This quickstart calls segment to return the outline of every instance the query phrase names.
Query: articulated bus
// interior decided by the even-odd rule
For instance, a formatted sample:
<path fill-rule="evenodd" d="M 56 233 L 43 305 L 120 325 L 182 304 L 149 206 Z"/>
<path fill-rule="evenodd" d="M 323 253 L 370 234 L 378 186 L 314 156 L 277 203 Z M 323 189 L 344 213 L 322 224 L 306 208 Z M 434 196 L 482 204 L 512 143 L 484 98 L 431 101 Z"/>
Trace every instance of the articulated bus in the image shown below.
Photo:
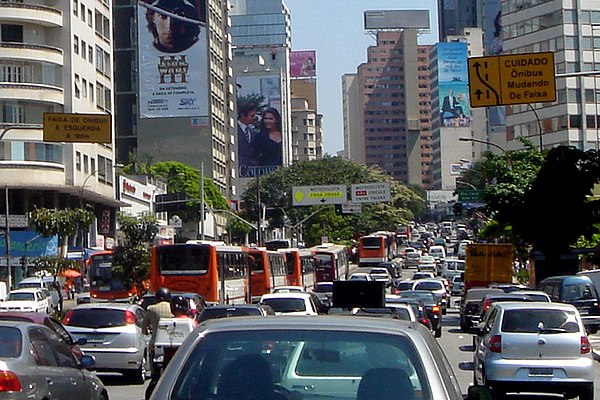
<path fill-rule="evenodd" d="M 113 266 L 113 251 L 101 251 L 91 255 L 87 261 L 89 266 L 90 302 L 123 302 L 132 301 L 133 297 L 137 295 L 138 291 L 136 287 L 129 288 L 119 279 L 113 276 L 112 270 Z"/>
<path fill-rule="evenodd" d="M 310 290 L 314 287 L 315 259 L 311 252 L 304 249 L 290 248 L 279 249 L 285 256 L 285 260 L 287 268 L 287 280 L 286 284 L 292 286 L 298 286 L 302 287 L 306 290 Z"/>
<path fill-rule="evenodd" d="M 308 249 L 311 253 L 315 260 L 315 270 L 314 283 L 319 282 L 339 280 L 346 280 L 349 276 L 349 258 L 348 247 L 331 243 L 326 243 L 315 246 Z"/>

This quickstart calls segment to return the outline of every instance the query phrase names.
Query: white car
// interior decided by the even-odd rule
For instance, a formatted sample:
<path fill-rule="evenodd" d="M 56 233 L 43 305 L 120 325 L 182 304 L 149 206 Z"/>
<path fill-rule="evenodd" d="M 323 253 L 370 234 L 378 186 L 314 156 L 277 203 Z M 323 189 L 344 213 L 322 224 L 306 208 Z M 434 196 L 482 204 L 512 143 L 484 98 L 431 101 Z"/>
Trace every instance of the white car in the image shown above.
<path fill-rule="evenodd" d="M 51 306 L 48 299 L 42 290 L 38 288 L 27 288 L 23 289 L 17 289 L 10 292 L 7 297 L 6 300 L 0 303 L 0 312 L 30 312 L 51 313 Z"/>
<path fill-rule="evenodd" d="M 284 293 L 301 292 L 305 292 L 304 288 L 300 286 L 277 286 L 272 289 L 272 293 Z"/>
<path fill-rule="evenodd" d="M 389 272 L 386 268 L 372 268 L 369 273 L 369 275 L 374 279 L 372 280 L 378 281 L 385 282 L 386 286 L 390 285 L 392 281 L 392 278 Z"/>
<path fill-rule="evenodd" d="M 318 315 L 320 307 L 319 308 L 318 299 L 314 294 L 306 292 L 290 292 L 286 293 L 278 293 L 264 294 L 260 300 L 260 304 L 264 304 L 272 307 L 276 315 Z"/>
<path fill-rule="evenodd" d="M 372 276 L 370 274 L 366 273 L 358 272 L 354 272 L 349 278 L 349 280 L 356 281 L 356 280 L 361 281 L 372 281 L 374 280 Z"/>

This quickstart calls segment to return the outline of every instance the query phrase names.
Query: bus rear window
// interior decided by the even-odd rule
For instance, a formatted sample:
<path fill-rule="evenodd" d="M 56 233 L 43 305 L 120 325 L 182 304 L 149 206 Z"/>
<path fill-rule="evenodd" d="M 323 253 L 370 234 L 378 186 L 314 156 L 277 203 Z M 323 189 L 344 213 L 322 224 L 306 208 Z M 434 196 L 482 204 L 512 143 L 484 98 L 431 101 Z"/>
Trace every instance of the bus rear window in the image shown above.
<path fill-rule="evenodd" d="M 366 249 L 379 249 L 381 246 L 381 238 L 377 237 L 372 237 L 374 238 L 363 238 L 361 239 L 362 247 Z"/>
<path fill-rule="evenodd" d="M 195 245 L 176 245 L 159 247 L 157 250 L 158 262 L 161 273 L 168 274 L 188 273 L 197 274 L 203 274 L 207 273 L 210 253 L 210 247 L 203 245 Z"/>

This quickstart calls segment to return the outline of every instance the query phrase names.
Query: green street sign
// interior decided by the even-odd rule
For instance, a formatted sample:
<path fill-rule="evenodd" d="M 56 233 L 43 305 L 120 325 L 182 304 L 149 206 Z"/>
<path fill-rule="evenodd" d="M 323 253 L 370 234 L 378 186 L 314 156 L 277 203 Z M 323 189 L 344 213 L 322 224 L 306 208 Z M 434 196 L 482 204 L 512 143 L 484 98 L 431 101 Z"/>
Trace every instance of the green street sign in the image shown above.
<path fill-rule="evenodd" d="M 458 190 L 458 201 L 463 202 L 481 202 L 483 199 L 483 190 Z"/>

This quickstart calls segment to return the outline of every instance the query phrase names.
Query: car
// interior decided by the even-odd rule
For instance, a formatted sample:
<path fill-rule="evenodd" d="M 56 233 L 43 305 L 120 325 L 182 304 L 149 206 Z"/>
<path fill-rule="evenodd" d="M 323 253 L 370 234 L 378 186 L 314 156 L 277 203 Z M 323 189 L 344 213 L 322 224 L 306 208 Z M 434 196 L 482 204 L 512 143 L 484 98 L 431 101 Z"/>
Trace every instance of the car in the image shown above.
<path fill-rule="evenodd" d="M 587 331 L 593 334 L 599 331 L 600 325 L 600 297 L 591 279 L 584 275 L 567 275 L 546 278 L 540 282 L 538 288 L 548 294 L 553 302 L 560 302 L 574 305 L 579 311 L 582 319 Z"/>
<path fill-rule="evenodd" d="M 71 335 L 78 339 L 86 339 L 87 343 L 82 346 L 84 353 L 95 357 L 95 369 L 102 372 L 118 372 L 124 375 L 129 381 L 140 384 L 144 382 L 146 373 L 149 369 L 149 355 L 148 344 L 151 336 L 145 334 L 142 330 L 143 321 L 146 316 L 145 310 L 137 304 L 119 303 L 92 303 L 77 305 L 67 313 L 63 320 L 64 325 Z"/>
<path fill-rule="evenodd" d="M 401 276 L 401 272 L 402 268 L 400 263 L 396 261 L 390 261 L 386 262 L 378 263 L 377 267 L 382 267 L 387 269 L 389 273 L 392 278 L 398 278 Z"/>
<path fill-rule="evenodd" d="M 413 290 L 424 290 L 429 291 L 433 293 L 440 304 L 442 310 L 442 314 L 446 315 L 448 304 L 448 293 L 445 286 L 443 281 L 436 279 L 420 279 L 415 281 L 413 286 Z"/>
<path fill-rule="evenodd" d="M 405 259 L 405 264 L 406 268 L 413 267 L 418 267 L 421 257 L 421 256 L 420 252 L 410 252 L 406 254 Z"/>
<path fill-rule="evenodd" d="M 82 288 L 81 292 L 77 294 L 76 299 L 77 304 L 91 303 L 90 289 L 90 285 L 89 284 L 85 284 Z"/>
<path fill-rule="evenodd" d="M 511 293 L 515 291 L 527 289 L 527 286 L 523 285 L 524 284 L 512 283 L 490 283 L 487 287 L 493 288 L 497 288 L 502 290 L 506 293 Z"/>
<path fill-rule="evenodd" d="M 451 296 L 462 296 L 463 294 L 464 288 L 464 284 L 463 280 L 462 275 L 456 275 L 452 278 L 451 285 Z"/>
<path fill-rule="evenodd" d="M 312 292 L 318 297 L 320 301 L 325 307 L 330 307 L 331 303 L 333 291 L 333 282 L 329 281 L 324 281 L 322 282 L 315 282 Z"/>
<path fill-rule="evenodd" d="M 282 293 L 301 292 L 305 292 L 304 288 L 300 286 L 277 286 L 272 289 L 272 293 Z"/>
<path fill-rule="evenodd" d="M 4 313 L 0 313 L 0 321 L 18 321 L 34 323 L 43 325 L 55 332 L 70 348 L 77 360 L 81 360 L 83 355 L 80 345 L 86 344 L 86 339 L 80 339 L 76 340 L 66 329 L 61 322 L 52 316 L 45 313 L 19 312 L 6 312 Z"/>
<path fill-rule="evenodd" d="M 433 279 L 435 278 L 435 274 L 431 272 L 427 272 L 423 271 L 425 272 L 415 272 L 413 275 L 412 280 L 427 279 Z"/>
<path fill-rule="evenodd" d="M 433 245 L 429 247 L 428 253 L 429 255 L 434 257 L 435 261 L 439 263 L 440 261 L 445 259 L 446 258 L 446 254 L 445 247 L 443 246 L 437 245 Z"/>
<path fill-rule="evenodd" d="M 405 290 L 412 290 L 415 281 L 413 280 L 405 280 L 403 281 L 397 281 L 394 286 L 393 293 L 398 293 Z"/>
<path fill-rule="evenodd" d="M 441 264 L 441 276 L 447 279 L 451 280 L 454 276 L 463 274 L 465 270 L 465 260 L 449 259 L 445 259 Z"/>
<path fill-rule="evenodd" d="M 424 304 L 421 300 L 413 298 L 403 298 L 400 296 L 390 295 L 386 295 L 386 304 L 387 306 L 395 304 L 406 304 L 412 307 L 417 321 L 423 325 L 429 330 L 433 333 L 432 326 L 431 322 L 427 314 L 426 308 Z"/>
<path fill-rule="evenodd" d="M 271 315 L 275 315 L 273 308 L 267 305 L 257 304 L 241 304 L 239 305 L 219 305 L 205 308 L 200 315 L 199 322 L 203 322 L 212 319 L 245 316 L 261 316 L 265 317 Z"/>
<path fill-rule="evenodd" d="M 261 296 L 259 303 L 272 307 L 276 315 L 318 315 L 322 310 L 322 305 L 320 304 L 316 295 L 306 292 L 300 293 L 277 293 L 265 294 Z"/>
<path fill-rule="evenodd" d="M 468 245 L 472 243 L 472 241 L 468 240 L 463 240 L 459 242 L 457 242 L 455 253 L 460 260 L 465 260 L 466 256 L 466 250 Z"/>
<path fill-rule="evenodd" d="M 41 277 L 27 277 L 18 282 L 17 289 L 30 288 L 44 288 L 48 290 L 52 298 L 52 304 L 55 304 L 57 307 L 57 311 L 62 311 L 62 300 L 67 298 L 67 294 L 58 278 L 56 278 L 49 276 L 45 276 Z"/>
<path fill-rule="evenodd" d="M 6 312 L 10 311 L 17 312 L 32 312 L 51 313 L 52 310 L 48 299 L 41 288 L 35 288 L 25 288 L 12 290 L 4 301 L 0 303 L 0 312 Z"/>
<path fill-rule="evenodd" d="M 350 315 L 372 317 L 384 317 L 413 322 L 417 320 L 416 315 L 413 309 L 410 305 L 401 303 L 390 303 L 382 307 L 373 308 L 363 307 L 357 307 L 350 310 Z"/>
<path fill-rule="evenodd" d="M 522 295 L 514 295 L 511 293 L 507 293 L 503 294 L 489 294 L 484 296 L 480 303 L 479 309 L 480 309 L 479 317 L 473 316 L 472 320 L 473 322 L 477 321 L 478 323 L 486 318 L 488 312 L 493 304 L 501 302 L 526 302 L 531 301 L 529 297 Z"/>
<path fill-rule="evenodd" d="M 371 268 L 369 275 L 374 279 L 372 280 L 377 281 L 384 282 L 386 286 L 390 285 L 392 281 L 392 278 L 390 274 L 386 268 L 381 267 L 377 267 L 375 268 Z"/>
<path fill-rule="evenodd" d="M 519 290 L 511 292 L 511 294 L 516 295 L 523 295 L 527 297 L 531 300 L 533 301 L 544 302 L 551 302 L 550 296 L 546 293 L 542 291 L 534 290 Z"/>
<path fill-rule="evenodd" d="M 435 337 L 441 337 L 442 333 L 442 308 L 439 301 L 432 292 L 423 290 L 412 290 L 410 291 L 404 291 L 397 294 L 402 298 L 408 298 L 421 300 L 425 306 L 428 317 L 431 323 L 433 332 Z"/>
<path fill-rule="evenodd" d="M 479 337 L 474 354 L 474 378 L 476 383 L 488 385 L 499 396 L 512 392 L 558 393 L 568 398 L 579 396 L 579 400 L 592 400 L 594 396 L 594 363 L 591 346 L 577 308 L 568 304 L 540 302 L 505 302 L 494 304 L 478 333 Z"/>
<path fill-rule="evenodd" d="M 437 275 L 438 270 L 435 258 L 433 256 L 427 255 L 426 255 L 421 256 L 421 257 L 417 267 L 418 271 L 422 271 L 422 272 L 426 271 L 433 272 L 434 275 Z"/>
<path fill-rule="evenodd" d="M 368 273 L 364 272 L 355 272 L 350 275 L 349 280 L 366 281 L 372 281 L 374 280 L 372 276 Z"/>
<path fill-rule="evenodd" d="M 203 324 L 194 331 L 175 355 L 152 394 L 151 400 L 196 399 L 342 399 L 368 400 L 393 398 L 401 393 L 403 399 L 411 400 L 420 398 L 459 400 L 463 397 L 455 375 L 442 350 L 425 328 L 418 323 L 389 319 L 335 315 L 337 316 L 260 318 L 252 317 L 236 320 L 216 320 Z M 470 400 L 484 395 L 475 391 L 490 392 L 482 386 L 470 390 Z"/>
<path fill-rule="evenodd" d="M 0 363 L 2 371 L 0 375 L 0 397 L 7 399 L 67 399 L 75 397 L 83 399 L 98 400 L 108 400 L 108 392 L 101 380 L 93 373 L 89 372 L 86 368 L 94 367 L 94 358 L 84 354 L 79 361 L 75 358 L 71 350 L 57 334 L 46 326 L 29 322 L 15 321 L 0 321 Z"/>
<path fill-rule="evenodd" d="M 505 292 L 500 289 L 495 288 L 473 287 L 466 292 L 460 306 L 460 327 L 463 332 L 468 332 L 473 326 L 473 317 L 479 317 L 480 313 L 480 304 L 482 299 L 489 294 L 504 294 Z"/>

